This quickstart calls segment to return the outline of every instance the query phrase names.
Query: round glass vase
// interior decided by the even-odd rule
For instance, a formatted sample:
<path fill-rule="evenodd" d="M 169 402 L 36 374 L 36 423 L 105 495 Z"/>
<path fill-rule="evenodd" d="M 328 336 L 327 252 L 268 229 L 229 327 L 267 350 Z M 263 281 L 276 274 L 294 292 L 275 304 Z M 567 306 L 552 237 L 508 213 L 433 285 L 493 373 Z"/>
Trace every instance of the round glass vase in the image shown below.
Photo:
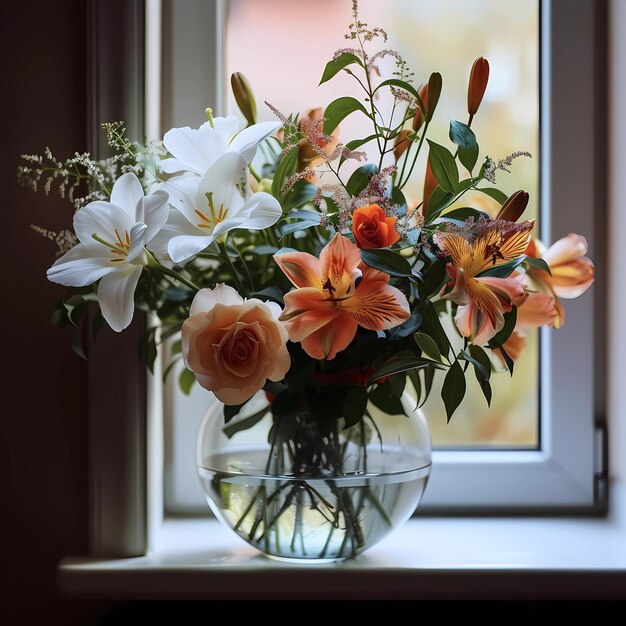
<path fill-rule="evenodd" d="M 311 412 L 311 401 L 293 403 L 291 409 L 278 412 L 261 391 L 246 406 L 225 428 L 222 404 L 211 406 L 203 418 L 197 438 L 197 469 L 206 499 L 214 514 L 240 537 L 272 559 L 296 562 L 329 562 L 353 557 L 373 546 L 406 521 L 418 506 L 429 477 L 431 462 L 431 441 L 428 426 L 407 385 L 401 399 L 406 415 L 388 415 L 370 402 L 362 414 L 347 429 L 343 418 L 323 423 L 325 394 L 317 390 L 320 404 Z"/>

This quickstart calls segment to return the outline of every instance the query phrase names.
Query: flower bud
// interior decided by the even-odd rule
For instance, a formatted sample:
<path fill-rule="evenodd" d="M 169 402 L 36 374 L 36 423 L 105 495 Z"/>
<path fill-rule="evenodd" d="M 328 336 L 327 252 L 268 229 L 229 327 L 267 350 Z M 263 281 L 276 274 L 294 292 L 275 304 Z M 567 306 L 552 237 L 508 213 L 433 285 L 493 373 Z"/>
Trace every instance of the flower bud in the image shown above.
<path fill-rule="evenodd" d="M 424 115 L 418 103 L 418 107 L 414 116 L 412 124 L 413 130 L 416 133 L 422 125 L 424 121 Z M 420 89 L 418 93 L 423 104 L 425 109 L 427 110 L 428 102 L 428 83 L 425 83 Z"/>
<path fill-rule="evenodd" d="M 474 63 L 471 70 L 468 88 L 468 112 L 471 117 L 476 114 L 483 98 L 487 85 L 489 77 L 489 63 L 485 58 L 479 57 Z"/>
<path fill-rule="evenodd" d="M 527 207 L 529 200 L 529 194 L 523 190 L 519 190 L 511 195 L 504 203 L 497 215 L 497 219 L 513 222 L 516 222 L 521 216 Z"/>
<path fill-rule="evenodd" d="M 442 78 L 441 73 L 435 72 L 430 75 L 428 86 L 428 93 L 426 107 L 426 121 L 429 122 L 432 118 L 440 97 L 442 88 Z"/>
<path fill-rule="evenodd" d="M 399 132 L 394 141 L 394 155 L 396 163 L 411 145 L 411 140 L 409 137 L 412 131 L 404 129 Z"/>
<path fill-rule="evenodd" d="M 257 111 L 255 99 L 249 82 L 243 74 L 239 72 L 234 72 L 231 76 L 231 86 L 237 104 L 249 125 L 254 125 L 257 121 Z"/>
<path fill-rule="evenodd" d="M 424 184 L 423 197 L 422 214 L 424 217 L 427 215 L 430 198 L 433 192 L 438 185 L 438 183 L 432 171 L 429 160 L 427 160 Z"/>

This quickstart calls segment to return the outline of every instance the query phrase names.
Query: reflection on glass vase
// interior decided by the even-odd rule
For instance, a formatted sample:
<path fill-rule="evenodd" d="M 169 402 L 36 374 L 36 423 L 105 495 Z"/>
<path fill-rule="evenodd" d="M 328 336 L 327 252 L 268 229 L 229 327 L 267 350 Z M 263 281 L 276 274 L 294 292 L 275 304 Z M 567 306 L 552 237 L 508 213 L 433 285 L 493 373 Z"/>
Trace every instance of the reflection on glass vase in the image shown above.
<path fill-rule="evenodd" d="M 217 404 L 208 410 L 201 423 L 197 443 L 197 468 L 206 499 L 215 515 L 243 539 L 269 556 L 280 560 L 318 562 L 339 560 L 355 556 L 377 543 L 409 518 L 419 503 L 428 480 L 431 462 L 431 441 L 427 424 L 407 386 L 401 399 L 406 415 L 388 415 L 370 403 L 362 415 L 353 416 L 349 428 L 343 419 L 324 420 L 324 405 L 330 400 L 323 390 L 304 389 L 301 394 L 309 394 L 305 402 L 294 401 L 290 407 L 273 407 L 261 391 L 245 408 L 246 412 L 224 426 L 223 407 Z"/>

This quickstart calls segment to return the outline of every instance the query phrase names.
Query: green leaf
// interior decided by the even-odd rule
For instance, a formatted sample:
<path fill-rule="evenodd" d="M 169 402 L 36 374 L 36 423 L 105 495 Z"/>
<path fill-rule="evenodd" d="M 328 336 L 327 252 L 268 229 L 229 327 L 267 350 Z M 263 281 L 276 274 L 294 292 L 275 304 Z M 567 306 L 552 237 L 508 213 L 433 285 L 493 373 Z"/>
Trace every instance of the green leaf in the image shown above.
<path fill-rule="evenodd" d="M 250 294 L 250 298 L 255 298 L 263 300 L 271 300 L 277 303 L 284 307 L 283 292 L 277 285 L 272 285 L 268 287 L 261 290 L 256 291 Z"/>
<path fill-rule="evenodd" d="M 285 182 L 295 171 L 297 163 L 297 156 L 298 152 L 297 148 L 294 148 L 281 159 L 278 164 L 272 181 L 271 192 L 274 197 L 280 200 L 281 198 L 280 192 Z"/>
<path fill-rule="evenodd" d="M 461 351 L 457 357 L 459 359 L 464 360 L 473 365 L 475 369 L 479 371 L 482 379 L 490 379 L 490 364 L 488 369 L 479 361 L 475 359 L 469 352 Z"/>
<path fill-rule="evenodd" d="M 390 339 L 398 339 L 405 338 L 411 335 L 420 327 L 422 320 L 420 315 L 417 311 L 413 311 L 409 318 L 399 325 L 388 330 L 387 334 Z"/>
<path fill-rule="evenodd" d="M 352 97 L 342 97 L 335 100 L 328 105 L 325 110 L 324 115 L 326 119 L 324 123 L 324 133 L 329 136 L 337 127 L 345 117 L 358 110 L 367 116 L 367 112 L 365 108 L 359 101 Z"/>
<path fill-rule="evenodd" d="M 343 69 L 354 63 L 364 66 L 362 62 L 356 55 L 349 53 L 343 53 L 335 59 L 328 62 L 325 67 L 322 77 L 318 86 L 326 82 L 332 78 Z"/>
<path fill-rule="evenodd" d="M 440 353 L 447 358 L 451 349 L 450 343 L 447 335 L 441 324 L 439 317 L 433 305 L 429 300 L 425 300 L 420 307 L 420 311 L 422 315 L 422 332 L 430 336 L 436 343 Z"/>
<path fill-rule="evenodd" d="M 445 377 L 441 391 L 441 396 L 446 409 L 448 423 L 452 416 L 462 401 L 464 397 L 466 389 L 466 382 L 463 370 L 458 361 L 455 361 L 449 369 Z"/>
<path fill-rule="evenodd" d="M 407 202 L 403 192 L 398 187 L 394 186 L 391 192 L 391 199 L 393 203 L 399 206 L 399 211 L 407 208 Z"/>
<path fill-rule="evenodd" d="M 223 417 L 226 424 L 230 422 L 232 419 L 238 415 L 245 403 L 234 405 L 224 405 L 223 412 Z"/>
<path fill-rule="evenodd" d="M 319 224 L 321 221 L 321 214 L 315 211 L 302 209 L 290 211 L 286 217 L 291 218 L 307 221 L 317 222 Z"/>
<path fill-rule="evenodd" d="M 459 207 L 461 208 L 454 209 L 440 216 L 441 219 L 450 220 L 455 220 L 459 221 L 464 222 L 471 217 L 477 220 L 482 217 L 489 217 L 488 214 L 472 207 Z"/>
<path fill-rule="evenodd" d="M 430 140 L 427 140 L 430 147 L 429 156 L 429 161 L 432 172 L 440 187 L 445 191 L 450 192 L 454 192 L 459 182 L 459 178 L 457 166 L 453 155 L 444 147 Z"/>
<path fill-rule="evenodd" d="M 477 380 L 489 407 L 492 399 L 492 390 L 489 381 L 491 374 L 491 362 L 488 355 L 486 353 L 481 347 L 473 344 L 469 346 L 469 351 L 474 360 L 482 365 L 482 369 L 480 369 L 475 366 L 474 371 Z M 487 376 L 483 376 L 486 371 Z"/>
<path fill-rule="evenodd" d="M 224 434 L 230 439 L 235 433 L 252 427 L 264 418 L 271 408 L 267 405 L 255 413 L 240 420 L 235 422 L 232 422 L 223 428 Z"/>
<path fill-rule="evenodd" d="M 367 187 L 371 176 L 378 173 L 378 167 L 374 164 L 366 164 L 356 169 L 350 177 L 346 185 L 347 192 L 352 196 L 356 196 Z"/>
<path fill-rule="evenodd" d="M 479 149 L 478 144 L 470 148 L 460 147 L 458 149 L 458 156 L 461 163 L 468 171 L 471 174 L 475 166 L 478 159 L 479 153 Z"/>
<path fill-rule="evenodd" d="M 455 120 L 451 120 L 450 124 L 449 135 L 451 141 L 458 146 L 466 149 L 477 148 L 478 146 L 475 134 L 470 127 L 465 124 Z"/>
<path fill-rule="evenodd" d="M 503 328 L 488 342 L 488 346 L 492 348 L 499 348 L 506 342 L 515 328 L 517 321 L 517 307 L 515 307 L 509 312 L 504 314 L 504 318 L 505 322 Z"/>
<path fill-rule="evenodd" d="M 280 228 L 280 240 L 287 235 L 299 231 L 309 229 L 309 228 L 319 226 L 319 221 L 309 221 L 299 220 L 294 222 L 283 224 Z"/>
<path fill-rule="evenodd" d="M 368 399 L 367 388 L 363 385 L 359 385 L 352 388 L 344 398 L 343 413 L 346 428 L 356 425 L 362 418 L 366 410 Z"/>
<path fill-rule="evenodd" d="M 391 86 L 397 87 L 407 92 L 417 99 L 418 105 L 424 111 L 424 105 L 418 93 L 413 86 L 405 81 L 398 79 L 388 79 L 383 81 L 375 88 L 373 93 L 375 93 L 380 89 L 384 87 Z"/>
<path fill-rule="evenodd" d="M 438 259 L 426 270 L 423 273 L 423 278 L 419 290 L 422 301 L 427 301 L 430 297 L 432 295 L 439 292 L 444 282 L 449 279 L 446 269 L 447 264 L 446 259 Z"/>
<path fill-rule="evenodd" d="M 401 415 L 405 413 L 399 395 L 395 394 L 390 381 L 385 381 L 385 382 L 377 385 L 369 394 L 369 398 L 372 403 L 384 413 L 388 415 Z"/>
<path fill-rule="evenodd" d="M 436 361 L 441 362 L 442 358 L 440 351 L 435 341 L 428 335 L 421 332 L 414 333 L 414 339 L 423 354 Z"/>
<path fill-rule="evenodd" d="M 549 266 L 544 259 L 540 258 L 530 257 L 532 256 L 526 256 L 524 260 L 525 263 L 533 268 L 544 271 L 551 275 L 551 271 Z"/>
<path fill-rule="evenodd" d="M 407 259 L 403 257 L 396 252 L 386 249 L 361 249 L 361 257 L 364 263 L 372 268 L 377 269 L 393 276 L 404 277 L 413 277 L 413 271 L 410 264 Z"/>
<path fill-rule="evenodd" d="M 179 376 L 178 382 L 181 390 L 185 395 L 189 395 L 191 391 L 192 387 L 195 382 L 195 376 L 193 372 L 185 368 L 181 372 Z"/>
<path fill-rule="evenodd" d="M 317 191 L 317 187 L 305 180 L 298 180 L 292 188 L 288 190 L 285 194 L 281 204 L 283 211 L 287 211 L 301 206 L 312 200 Z"/>
<path fill-rule="evenodd" d="M 454 193 L 445 191 L 439 185 L 433 190 L 428 203 L 428 208 L 426 218 L 427 223 L 434 219 L 446 208 L 451 204 L 454 198 Z"/>
<path fill-rule="evenodd" d="M 432 360 L 421 358 L 411 354 L 399 354 L 393 357 L 378 368 L 370 378 L 368 384 L 374 384 L 378 379 L 414 369 L 418 369 L 426 367 L 433 367 L 443 369 L 440 364 Z"/>
<path fill-rule="evenodd" d="M 485 187 L 480 188 L 476 186 L 476 190 L 481 192 L 486 195 L 494 199 L 501 205 L 507 200 L 507 195 L 498 189 L 497 188 Z"/>
<path fill-rule="evenodd" d="M 477 277 L 486 277 L 486 276 L 498 278 L 506 278 L 521 264 L 525 257 L 522 256 L 502 264 L 493 266 L 493 267 L 477 275 Z"/>

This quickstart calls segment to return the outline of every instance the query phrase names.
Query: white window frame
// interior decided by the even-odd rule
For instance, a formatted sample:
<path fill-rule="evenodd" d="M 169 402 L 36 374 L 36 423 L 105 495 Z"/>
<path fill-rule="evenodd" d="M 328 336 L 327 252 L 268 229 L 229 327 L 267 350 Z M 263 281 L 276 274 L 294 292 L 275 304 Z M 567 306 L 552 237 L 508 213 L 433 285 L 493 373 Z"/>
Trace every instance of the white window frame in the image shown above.
<path fill-rule="evenodd" d="M 433 472 L 419 513 L 464 512 L 600 512 L 606 509 L 606 448 L 604 363 L 604 218 L 605 212 L 603 152 L 605 91 L 602 14 L 594 0 L 541 0 L 541 175 L 542 239 L 551 241 L 572 231 L 586 234 L 598 272 L 591 295 L 567 303 L 567 325 L 557 332 L 541 331 L 540 449 L 536 451 L 434 451 Z M 92 128 L 118 111 L 125 113 L 131 101 L 130 114 L 138 128 L 154 133 L 178 125 L 200 125 L 204 108 L 210 102 L 216 110 L 225 110 L 224 37 L 228 0 L 92 0 Z M 176 500 L 174 487 L 188 478 L 172 475 L 172 415 L 162 417 L 158 408 L 164 404 L 163 390 L 156 375 L 149 383 L 147 418 L 136 399 L 129 414 L 114 420 L 102 413 L 103 397 L 95 381 L 90 404 L 90 530 L 92 554 L 139 555 L 149 545 L 149 526 L 158 525 L 164 516 L 208 512 L 199 490 L 196 504 Z M 136 70 L 127 89 L 110 89 L 120 79 L 114 68 L 124 65 L 107 55 L 108 21 L 100 19 L 104 13 L 119 17 L 121 10 L 133 19 L 123 36 L 128 39 Z M 140 82 L 144 80 L 145 120 L 135 114 Z M 106 371 L 106 359 L 93 365 L 93 380 Z M 127 355 L 137 346 L 127 337 Z M 203 60 L 201 73 L 189 70 Z M 582 151 L 575 161 L 564 156 Z M 117 98 L 117 108 L 105 101 Z M 194 447 L 190 445 L 186 454 L 193 457 Z M 116 391 L 124 399 L 124 388 Z"/>

